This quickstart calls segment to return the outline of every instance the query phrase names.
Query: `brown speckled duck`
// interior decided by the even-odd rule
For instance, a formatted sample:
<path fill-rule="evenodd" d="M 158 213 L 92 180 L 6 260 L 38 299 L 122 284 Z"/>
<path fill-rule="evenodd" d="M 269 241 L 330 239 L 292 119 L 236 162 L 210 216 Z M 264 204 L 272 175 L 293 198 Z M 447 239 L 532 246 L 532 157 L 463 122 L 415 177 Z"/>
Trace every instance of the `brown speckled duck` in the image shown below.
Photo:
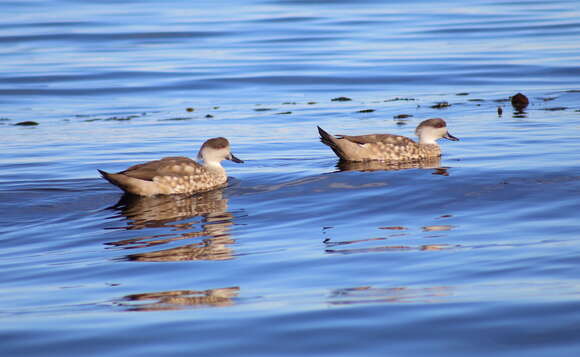
<path fill-rule="evenodd" d="M 374 134 L 355 136 L 340 135 L 334 136 L 330 134 L 318 127 L 321 142 L 330 147 L 340 159 L 348 161 L 369 161 L 373 160 L 392 161 L 405 161 L 420 160 L 437 157 L 441 156 L 441 151 L 439 146 L 436 141 L 441 138 L 443 138 L 454 141 L 460 140 L 452 135 L 447 131 L 446 123 L 443 119 L 437 118 L 425 120 L 418 125 L 415 132 L 419 139 L 418 143 L 409 138 L 403 136 L 388 134 Z"/>
<path fill-rule="evenodd" d="M 202 161 L 201 164 L 187 157 L 169 157 L 133 166 L 123 171 L 113 174 L 98 170 L 105 179 L 128 193 L 143 196 L 152 196 L 162 194 L 187 194 L 211 190 L 225 185 L 227 178 L 226 172 L 220 161 L 229 160 L 238 163 L 244 163 L 231 153 L 228 140 L 222 137 L 208 139 L 201 147 L 198 154 L 198 160 Z"/>

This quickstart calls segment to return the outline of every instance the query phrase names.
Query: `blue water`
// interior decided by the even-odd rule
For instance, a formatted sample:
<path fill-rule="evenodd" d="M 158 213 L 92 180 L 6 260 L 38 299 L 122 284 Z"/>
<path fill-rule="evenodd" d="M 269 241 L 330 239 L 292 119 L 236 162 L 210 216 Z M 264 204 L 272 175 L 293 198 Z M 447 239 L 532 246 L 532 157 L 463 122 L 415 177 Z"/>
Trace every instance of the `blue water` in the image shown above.
<path fill-rule="evenodd" d="M 580 168 L 578 158 L 580 147 L 580 5 L 575 1 L 388 1 L 226 1 L 20 1 L 0 2 L 0 104 L 0 320 L 0 355 L 5 356 L 279 356 L 577 356 L 580 351 L 580 235 Z M 203 141 L 214 136 L 226 136 L 243 165 L 224 163 L 230 177 L 228 188 L 188 197 L 129 198 L 100 178 L 96 170 L 118 171 L 137 163 L 174 155 L 194 156 Z M 316 125 L 340 134 L 389 133 L 413 137 L 416 124 L 430 117 L 443 117 L 459 142 L 441 142 L 443 156 L 437 163 L 420 167 L 340 166 L 332 151 L 318 141 Z M 514 111 L 508 99 L 520 91 L 531 100 L 524 112 Z M 443 101 L 451 105 L 442 109 L 432 107 Z M 14 125 L 29 120 L 39 125 Z"/>

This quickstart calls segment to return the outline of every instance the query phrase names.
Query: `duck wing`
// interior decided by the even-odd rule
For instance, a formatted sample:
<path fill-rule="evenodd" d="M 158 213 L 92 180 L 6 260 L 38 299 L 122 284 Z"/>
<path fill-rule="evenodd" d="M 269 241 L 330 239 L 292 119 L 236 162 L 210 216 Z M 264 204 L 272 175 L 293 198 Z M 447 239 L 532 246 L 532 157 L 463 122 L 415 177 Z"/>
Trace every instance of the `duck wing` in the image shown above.
<path fill-rule="evenodd" d="M 360 145 L 371 144 L 393 145 L 398 146 L 404 146 L 416 144 L 412 139 L 403 136 L 390 134 L 370 134 L 366 135 L 354 136 L 342 135 L 338 135 L 338 137 Z"/>
<path fill-rule="evenodd" d="M 148 162 L 132 166 L 125 170 L 118 173 L 141 180 L 153 181 L 153 178 L 157 176 L 180 176 L 188 174 L 186 167 L 192 167 L 197 170 L 202 168 L 202 166 L 192 159 L 185 157 L 167 157 L 162 159 Z M 193 170 L 189 170 L 190 173 Z"/>

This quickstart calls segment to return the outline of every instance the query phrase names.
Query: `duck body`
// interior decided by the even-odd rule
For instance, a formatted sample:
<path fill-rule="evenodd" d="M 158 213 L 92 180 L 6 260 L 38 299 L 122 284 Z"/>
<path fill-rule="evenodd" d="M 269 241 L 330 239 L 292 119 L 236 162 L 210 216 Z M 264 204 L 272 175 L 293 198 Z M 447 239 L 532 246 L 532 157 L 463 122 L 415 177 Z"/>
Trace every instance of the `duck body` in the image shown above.
<path fill-rule="evenodd" d="M 328 135 L 328 145 L 325 136 L 321 133 L 321 141 L 330 147 L 336 154 L 340 158 L 347 161 L 369 161 L 373 160 L 388 161 L 400 161 L 419 160 L 441 156 L 441 151 L 438 145 L 427 144 L 421 145 L 409 138 L 403 136 L 387 134 L 372 134 L 356 136 L 352 136 L 342 135 L 335 137 Z"/>
<path fill-rule="evenodd" d="M 419 142 L 403 136 L 390 134 L 372 134 L 355 136 L 343 135 L 334 136 L 326 132 L 322 128 L 318 127 L 321 142 L 330 147 L 341 160 L 358 162 L 375 160 L 386 161 L 415 161 L 435 158 L 441 156 L 441 150 L 436 140 L 440 138 L 444 138 L 455 141 L 460 140 L 448 133 L 444 119 L 435 118 L 426 120 L 419 124 L 415 132 L 420 138 Z"/>
<path fill-rule="evenodd" d="M 189 193 L 207 191 L 224 185 L 227 181 L 227 177 L 224 170 L 209 170 L 192 159 L 185 157 L 167 157 L 162 159 L 136 165 L 118 173 L 110 173 L 100 170 L 101 175 L 111 183 L 129 193 L 141 196 L 152 196 L 162 194 L 172 194 Z"/>
<path fill-rule="evenodd" d="M 127 193 L 142 196 L 149 196 L 175 194 L 188 194 L 212 190 L 224 186 L 227 181 L 227 175 L 225 170 L 221 165 L 221 161 L 225 159 L 240 163 L 243 161 L 234 156 L 230 151 L 229 144 L 225 138 L 215 138 L 207 141 L 203 144 L 198 155 L 199 159 L 203 160 L 203 165 L 187 157 L 169 157 L 132 166 L 127 169 L 117 173 L 109 173 L 98 169 L 103 178 Z"/>

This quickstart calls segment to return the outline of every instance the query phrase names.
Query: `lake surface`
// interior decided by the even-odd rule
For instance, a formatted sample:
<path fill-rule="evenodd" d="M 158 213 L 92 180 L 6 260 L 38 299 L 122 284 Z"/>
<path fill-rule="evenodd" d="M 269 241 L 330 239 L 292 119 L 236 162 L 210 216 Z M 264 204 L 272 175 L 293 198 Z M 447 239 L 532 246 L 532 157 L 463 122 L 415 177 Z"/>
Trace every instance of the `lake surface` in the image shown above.
<path fill-rule="evenodd" d="M 211 356 L 577 356 L 580 352 L 580 4 L 576 1 L 348 1 L 253 0 L 242 4 L 232 1 L 123 1 L 17 0 L 0 2 L 0 103 L 0 320 L 1 356 Z M 203 140 L 224 135 L 245 164 L 225 163 L 231 182 L 223 189 L 187 197 L 130 198 L 99 177 L 97 170 L 118 171 L 137 163 L 175 155 L 195 156 Z M 443 117 L 459 142 L 441 141 L 443 157 L 429 164 L 412 166 L 340 165 L 332 151 L 319 142 L 316 126 L 341 134 L 390 133 L 413 137 L 416 124 L 431 117 Z M 531 100 L 525 111 L 513 110 L 509 98 L 520 91 Z M 39 125 L 15 125 L 29 120 Z"/>

